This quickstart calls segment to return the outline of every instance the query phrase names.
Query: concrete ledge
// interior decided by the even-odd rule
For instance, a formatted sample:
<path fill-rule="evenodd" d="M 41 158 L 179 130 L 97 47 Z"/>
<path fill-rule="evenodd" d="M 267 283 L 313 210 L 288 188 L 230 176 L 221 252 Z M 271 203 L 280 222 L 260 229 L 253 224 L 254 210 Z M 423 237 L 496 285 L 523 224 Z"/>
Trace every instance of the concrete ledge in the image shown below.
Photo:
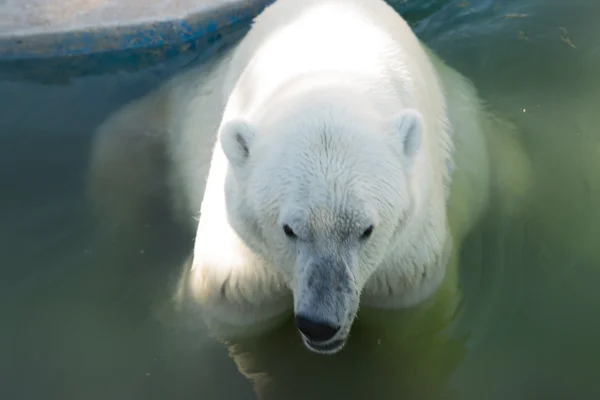
<path fill-rule="evenodd" d="M 0 3 L 0 61 L 67 57 L 107 52 L 157 48 L 167 46 L 181 45 L 192 41 L 201 42 L 203 37 L 214 37 L 220 30 L 246 24 L 273 0 L 6 0 Z"/>

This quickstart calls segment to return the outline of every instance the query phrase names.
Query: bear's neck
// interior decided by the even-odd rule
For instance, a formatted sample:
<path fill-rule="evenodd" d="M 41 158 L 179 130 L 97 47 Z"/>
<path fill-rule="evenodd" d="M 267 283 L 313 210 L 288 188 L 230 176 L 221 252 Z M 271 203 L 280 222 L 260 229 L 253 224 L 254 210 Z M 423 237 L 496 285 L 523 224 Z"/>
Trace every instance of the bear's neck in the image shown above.
<path fill-rule="evenodd" d="M 388 249 L 386 257 L 366 283 L 362 295 L 364 304 L 381 308 L 408 308 L 424 302 L 434 294 L 444 279 L 452 248 L 452 239 L 449 232 L 446 211 L 445 187 L 434 180 L 442 178 L 437 174 L 424 177 L 419 186 L 413 188 L 415 196 L 415 205 L 412 215 L 398 231 L 391 243 L 398 243 L 397 247 Z M 431 175 L 432 169 L 420 173 Z M 429 180 L 429 184 L 422 183 Z"/>

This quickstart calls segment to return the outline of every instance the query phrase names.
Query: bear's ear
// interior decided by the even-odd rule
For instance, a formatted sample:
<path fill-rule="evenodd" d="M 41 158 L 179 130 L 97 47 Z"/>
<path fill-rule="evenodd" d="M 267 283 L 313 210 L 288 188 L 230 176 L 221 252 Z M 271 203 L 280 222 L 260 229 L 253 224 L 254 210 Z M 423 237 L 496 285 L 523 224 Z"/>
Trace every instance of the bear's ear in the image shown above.
<path fill-rule="evenodd" d="M 243 120 L 237 119 L 229 121 L 222 126 L 220 134 L 220 140 L 223 151 L 231 164 L 236 167 L 240 167 L 244 165 L 250 156 L 250 150 L 256 136 L 256 130 L 251 124 Z"/>
<path fill-rule="evenodd" d="M 405 109 L 394 117 L 394 124 L 395 134 L 399 140 L 402 146 L 403 153 L 407 158 L 410 163 L 421 146 L 424 123 L 422 115 L 416 109 Z"/>

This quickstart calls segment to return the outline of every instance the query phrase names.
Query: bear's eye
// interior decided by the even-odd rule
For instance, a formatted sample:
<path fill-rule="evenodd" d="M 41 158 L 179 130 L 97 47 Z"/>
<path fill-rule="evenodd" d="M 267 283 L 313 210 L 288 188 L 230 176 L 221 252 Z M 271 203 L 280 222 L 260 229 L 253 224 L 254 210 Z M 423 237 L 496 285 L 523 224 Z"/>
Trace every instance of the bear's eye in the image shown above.
<path fill-rule="evenodd" d="M 297 237 L 295 233 L 289 225 L 285 224 L 283 227 L 283 230 L 286 236 L 291 239 L 295 239 Z"/>
<path fill-rule="evenodd" d="M 369 238 L 371 235 L 373 231 L 374 227 L 375 226 L 371 225 L 361 234 L 360 238 L 361 240 L 365 240 Z"/>

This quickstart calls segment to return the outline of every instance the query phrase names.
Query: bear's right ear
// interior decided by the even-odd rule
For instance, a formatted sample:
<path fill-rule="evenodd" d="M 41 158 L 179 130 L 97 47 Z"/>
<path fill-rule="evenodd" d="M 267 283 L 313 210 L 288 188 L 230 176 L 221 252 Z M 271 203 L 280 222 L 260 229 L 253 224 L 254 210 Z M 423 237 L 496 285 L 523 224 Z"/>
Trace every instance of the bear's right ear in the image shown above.
<path fill-rule="evenodd" d="M 237 119 L 229 121 L 222 126 L 220 134 L 220 140 L 223 151 L 231 164 L 235 167 L 240 167 L 244 165 L 250 156 L 250 150 L 256 136 L 256 130 L 251 124 L 243 120 Z"/>
<path fill-rule="evenodd" d="M 394 121 L 394 126 L 396 137 L 399 141 L 404 155 L 411 164 L 421 145 L 424 125 L 423 117 L 416 109 L 405 109 L 395 116 Z"/>

